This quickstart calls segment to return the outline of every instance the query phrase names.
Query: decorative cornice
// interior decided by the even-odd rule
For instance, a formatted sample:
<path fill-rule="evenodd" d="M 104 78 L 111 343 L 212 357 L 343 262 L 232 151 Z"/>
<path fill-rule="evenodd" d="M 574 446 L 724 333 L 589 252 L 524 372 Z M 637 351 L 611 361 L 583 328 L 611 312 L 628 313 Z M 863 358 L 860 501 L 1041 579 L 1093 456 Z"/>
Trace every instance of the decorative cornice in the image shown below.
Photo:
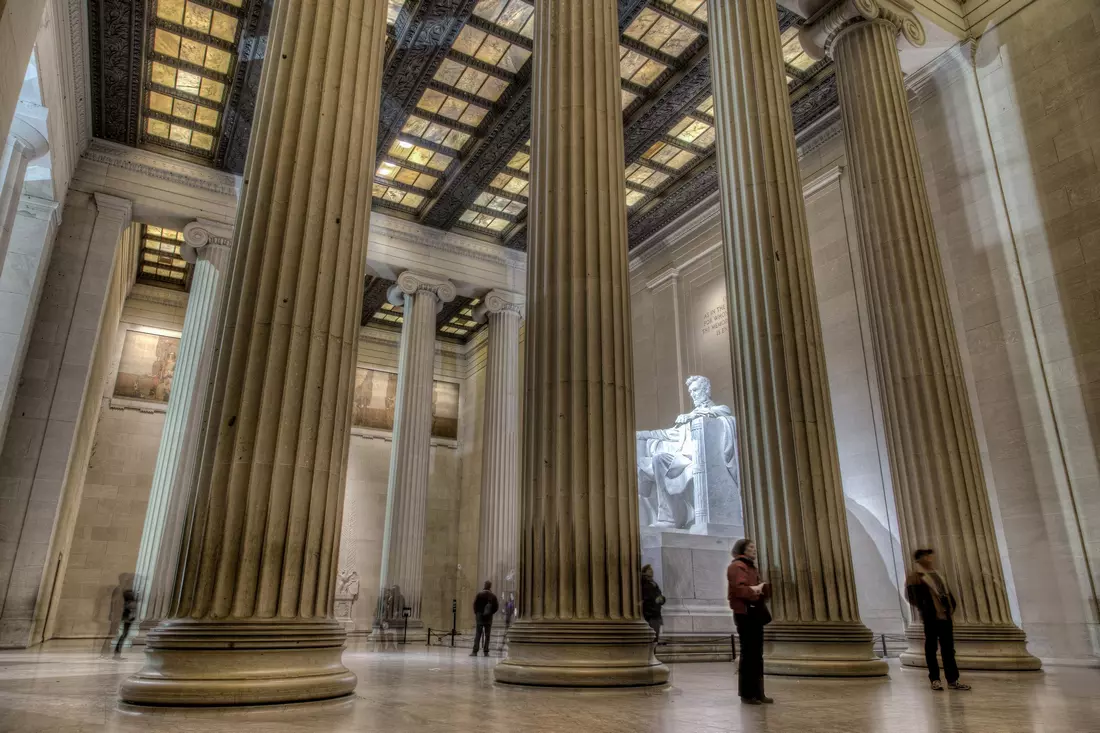
<path fill-rule="evenodd" d="M 886 21 L 893 25 L 899 35 L 915 47 L 924 46 L 926 35 L 922 24 L 906 0 L 839 0 L 822 9 L 803 26 L 799 33 L 799 40 L 806 54 L 817 61 L 831 54 L 837 39 L 854 26 L 871 21 Z"/>
<path fill-rule="evenodd" d="M 201 253 L 200 250 L 215 249 L 228 250 L 232 248 L 234 232 L 232 228 L 214 221 L 200 219 L 189 223 L 183 228 L 184 243 L 181 247 L 181 255 L 185 261 L 195 265 Z"/>
<path fill-rule="evenodd" d="M 843 133 L 843 129 L 839 107 L 835 107 L 813 123 L 807 126 L 800 134 L 796 135 L 797 155 L 800 160 L 807 155 L 813 152 Z"/>
<path fill-rule="evenodd" d="M 406 270 L 398 276 L 396 285 L 390 290 L 389 301 L 395 305 L 403 304 L 405 295 L 414 295 L 418 293 L 431 293 L 441 303 L 447 303 L 453 300 L 457 294 L 454 284 L 447 279 Z"/>
<path fill-rule="evenodd" d="M 167 288 L 154 286 L 143 283 L 135 283 L 129 294 L 130 299 L 163 305 L 182 309 L 186 309 L 188 301 L 188 293 Z"/>
<path fill-rule="evenodd" d="M 371 216 L 371 240 L 384 235 L 430 248 L 503 266 L 522 270 L 526 270 L 526 257 L 524 253 L 455 233 L 432 229 L 419 224 L 376 212 Z"/>
<path fill-rule="evenodd" d="M 172 159 L 162 155 L 140 150 L 98 139 L 94 139 L 82 157 L 87 160 L 114 166 L 175 183 L 216 193 L 221 195 L 237 197 L 239 179 L 233 175 Z"/>
<path fill-rule="evenodd" d="M 88 97 L 89 81 L 87 75 L 85 43 L 86 34 L 85 21 L 85 11 L 86 3 L 82 0 L 67 0 L 67 10 L 73 87 L 72 91 L 75 107 L 79 146 L 73 153 L 79 154 L 91 136 L 91 128 L 88 116 Z"/>

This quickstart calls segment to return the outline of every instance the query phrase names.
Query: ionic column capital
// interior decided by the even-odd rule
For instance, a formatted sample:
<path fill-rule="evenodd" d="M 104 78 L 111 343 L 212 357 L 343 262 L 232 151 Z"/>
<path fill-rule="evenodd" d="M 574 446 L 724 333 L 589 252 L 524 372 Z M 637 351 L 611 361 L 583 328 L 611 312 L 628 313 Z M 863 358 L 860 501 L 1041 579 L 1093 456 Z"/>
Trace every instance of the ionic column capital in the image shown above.
<path fill-rule="evenodd" d="M 836 41 L 846 31 L 863 23 L 875 21 L 885 22 L 894 26 L 898 35 L 914 47 L 923 46 L 926 41 L 926 34 L 921 20 L 916 16 L 907 0 L 837 0 L 821 10 L 803 26 L 799 33 L 799 40 L 806 54 L 817 61 L 831 54 Z"/>
<path fill-rule="evenodd" d="M 213 221 L 200 219 L 189 223 L 183 228 L 184 242 L 180 249 L 182 258 L 191 264 L 195 264 L 201 255 L 212 259 L 215 254 L 224 254 L 232 249 L 234 231 L 232 227 Z"/>
<path fill-rule="evenodd" d="M 479 308 L 477 314 L 477 320 L 482 320 L 492 314 L 513 315 L 520 318 L 524 317 L 525 301 L 523 296 L 512 292 L 500 290 L 492 290 L 483 297 L 483 303 Z"/>
<path fill-rule="evenodd" d="M 21 114 L 17 113 L 13 118 L 9 134 L 10 141 L 21 150 L 23 156 L 28 162 L 43 156 L 49 151 L 49 144 L 47 139 L 29 120 Z"/>
<path fill-rule="evenodd" d="M 405 271 L 398 278 L 397 282 L 390 290 L 388 294 L 389 302 L 394 305 L 403 305 L 405 295 L 413 295 L 423 292 L 432 293 L 440 304 L 452 301 L 457 294 L 454 284 L 449 280 L 428 275 Z"/>

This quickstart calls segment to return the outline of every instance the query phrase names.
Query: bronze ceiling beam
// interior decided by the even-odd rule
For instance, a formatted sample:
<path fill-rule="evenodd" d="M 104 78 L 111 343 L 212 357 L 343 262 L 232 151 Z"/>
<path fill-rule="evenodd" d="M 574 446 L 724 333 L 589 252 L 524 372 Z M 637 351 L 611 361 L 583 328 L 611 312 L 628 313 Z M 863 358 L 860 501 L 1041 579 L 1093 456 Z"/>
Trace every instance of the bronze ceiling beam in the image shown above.
<path fill-rule="evenodd" d="M 438 70 L 463 26 L 468 22 L 477 4 L 477 0 L 410 0 L 409 16 L 403 27 L 395 28 L 395 40 L 394 47 L 388 58 L 383 79 L 377 150 L 381 153 L 386 151 L 400 132 L 408 115 L 413 112 L 424 91 Z"/>

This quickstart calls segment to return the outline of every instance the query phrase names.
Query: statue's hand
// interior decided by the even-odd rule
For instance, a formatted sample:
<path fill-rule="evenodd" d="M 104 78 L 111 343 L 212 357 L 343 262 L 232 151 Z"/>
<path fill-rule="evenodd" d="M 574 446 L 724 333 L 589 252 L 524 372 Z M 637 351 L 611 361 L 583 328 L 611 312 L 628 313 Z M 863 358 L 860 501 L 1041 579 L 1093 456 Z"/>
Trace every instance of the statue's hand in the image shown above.
<path fill-rule="evenodd" d="M 692 413 L 682 414 L 677 417 L 674 424 L 678 427 L 685 424 L 690 423 L 694 418 L 696 416 L 694 410 Z"/>

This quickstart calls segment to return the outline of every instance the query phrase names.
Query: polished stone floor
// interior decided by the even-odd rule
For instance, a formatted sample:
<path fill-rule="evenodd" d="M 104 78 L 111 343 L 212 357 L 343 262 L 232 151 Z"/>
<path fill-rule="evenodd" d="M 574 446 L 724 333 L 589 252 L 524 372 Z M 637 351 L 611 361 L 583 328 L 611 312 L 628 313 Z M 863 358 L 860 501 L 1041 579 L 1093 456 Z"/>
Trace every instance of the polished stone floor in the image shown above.
<path fill-rule="evenodd" d="M 975 687 L 971 693 L 931 692 L 922 672 L 891 665 L 891 679 L 848 681 L 770 678 L 766 685 L 778 703 L 771 707 L 741 707 L 737 698 L 733 664 L 675 664 L 670 687 L 659 691 L 586 692 L 513 688 L 493 684 L 492 669 L 499 659 L 469 658 L 463 650 L 411 647 L 393 653 L 351 648 L 344 660 L 360 679 L 354 699 L 329 703 L 236 710 L 139 710 L 118 704 L 115 691 L 124 676 L 140 668 L 140 655 L 132 652 L 123 662 L 100 658 L 91 644 L 65 644 L 28 651 L 0 651 L 0 733 L 99 733 L 108 731 L 152 733 L 298 733 L 306 731 L 373 733 L 534 732 L 599 733 L 677 731 L 697 733 L 735 732 L 856 733 L 865 731 L 939 733 L 1085 733 L 1100 730 L 1100 669 L 1060 668 L 1031 674 L 975 673 L 966 678 Z"/>

